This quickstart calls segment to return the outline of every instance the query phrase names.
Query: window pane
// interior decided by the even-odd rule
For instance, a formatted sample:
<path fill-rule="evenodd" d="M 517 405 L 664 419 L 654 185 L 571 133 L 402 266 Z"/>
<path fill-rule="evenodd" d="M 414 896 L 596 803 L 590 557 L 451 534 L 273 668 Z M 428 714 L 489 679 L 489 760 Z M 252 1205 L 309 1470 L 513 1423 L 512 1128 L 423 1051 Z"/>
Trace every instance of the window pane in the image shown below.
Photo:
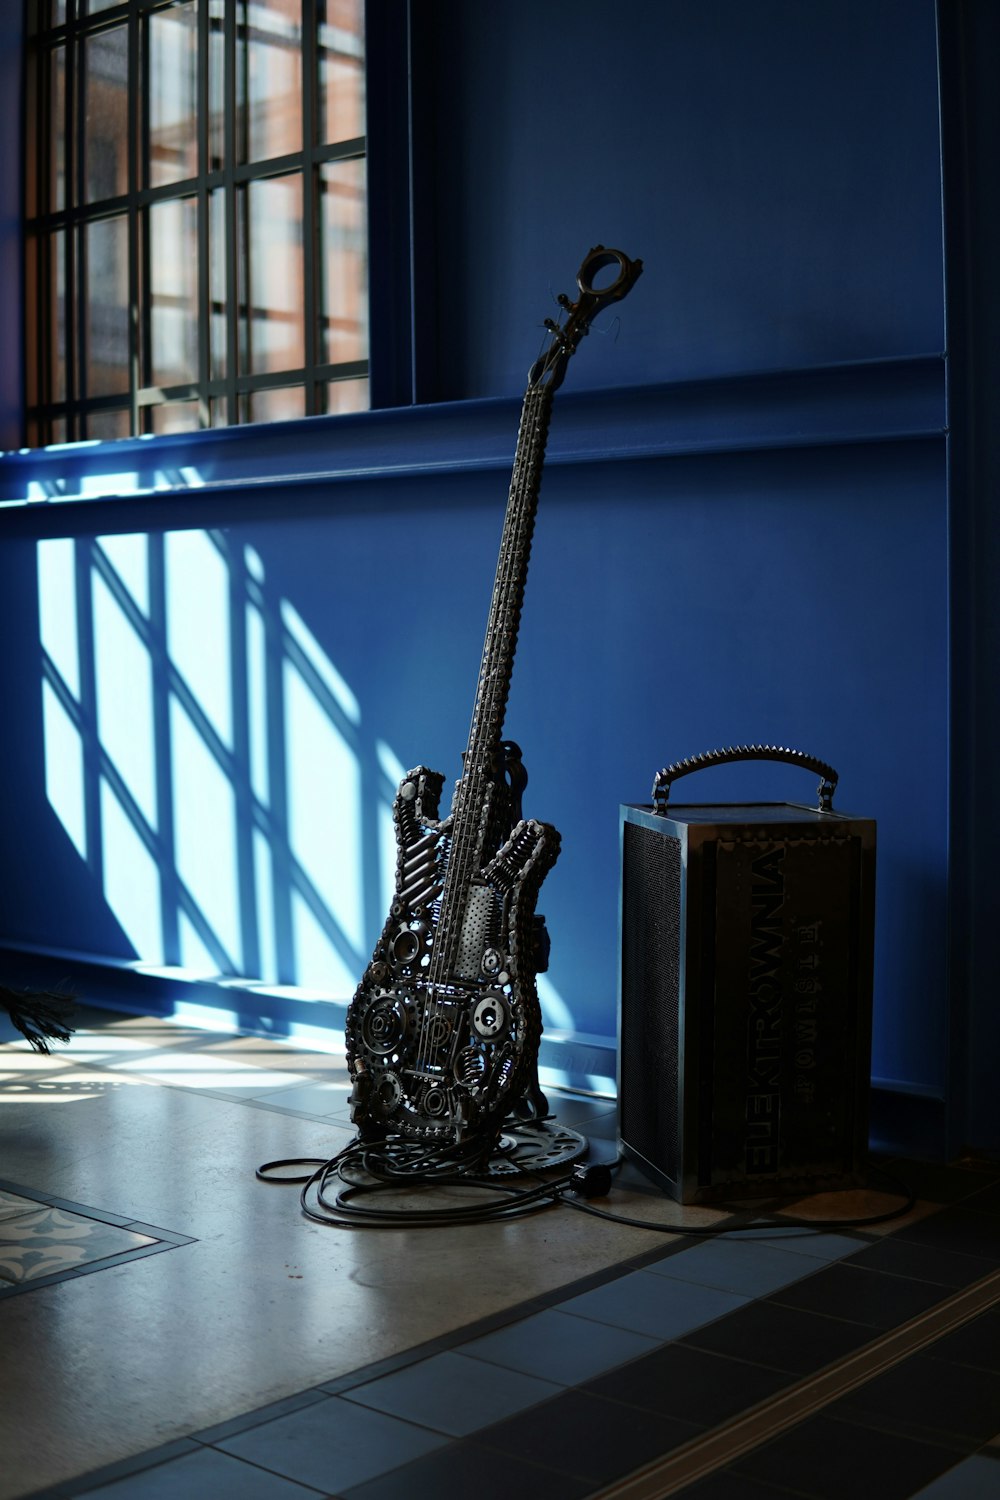
<path fill-rule="evenodd" d="M 225 153 L 224 105 L 225 54 L 223 29 L 224 15 L 224 0 L 208 0 L 209 5 L 208 76 L 208 127 L 209 171 L 219 170 L 223 166 Z"/>
<path fill-rule="evenodd" d="M 319 77 L 319 143 L 333 143 L 352 139 L 365 135 L 365 109 L 363 41 L 363 0 L 318 0 L 319 22 L 318 47 Z"/>
<path fill-rule="evenodd" d="M 301 0 L 240 0 L 238 7 L 237 108 L 237 131 L 240 161 L 255 162 L 302 150 L 301 93 Z"/>
<path fill-rule="evenodd" d="M 186 0 L 169 11 L 150 15 L 148 22 L 149 69 L 149 160 L 147 166 L 147 180 L 152 187 L 195 176 L 197 172 L 197 0 Z"/>
<path fill-rule="evenodd" d="M 249 317 L 243 319 L 243 369 L 255 373 L 301 368 L 304 364 L 303 257 L 302 240 L 302 179 L 299 173 L 252 182 L 248 185 L 247 238 L 240 261 L 249 267 Z"/>
<path fill-rule="evenodd" d="M 152 407 L 152 432 L 159 434 L 196 430 L 200 427 L 199 404 L 196 400 L 157 404 Z"/>
<path fill-rule="evenodd" d="M 366 378 L 329 382 L 327 386 L 326 411 L 330 414 L 338 414 L 368 410 L 370 405 L 369 383 Z"/>
<path fill-rule="evenodd" d="M 225 208 L 225 195 L 223 190 L 216 190 L 209 194 L 209 227 L 210 367 L 211 379 L 225 378 L 227 366 L 227 296 Z"/>
<path fill-rule="evenodd" d="M 323 245 L 321 315 L 323 360 L 328 363 L 340 363 L 368 358 L 367 297 L 367 244 L 365 218 L 365 165 L 361 160 L 324 164 L 320 177 Z"/>
<path fill-rule="evenodd" d="M 170 386 L 194 382 L 198 376 L 198 262 L 197 201 L 193 198 L 157 202 L 148 211 L 151 319 L 151 379 L 156 386 Z"/>
<path fill-rule="evenodd" d="M 67 396 L 66 372 L 67 337 L 66 330 L 66 292 L 65 271 L 66 237 L 62 230 L 49 235 L 46 249 L 48 280 L 48 292 L 55 315 L 49 325 L 50 336 L 47 353 L 49 363 L 47 375 L 48 389 L 43 385 L 40 394 L 43 401 L 60 404 Z"/>
<path fill-rule="evenodd" d="M 52 211 L 61 211 L 66 205 L 65 158 L 65 47 L 53 48 L 49 59 L 49 78 L 50 102 L 49 125 L 50 134 L 49 151 L 49 169 L 50 175 L 49 206 Z"/>
<path fill-rule="evenodd" d="M 95 36 L 85 43 L 85 70 L 86 112 L 85 131 L 86 201 L 91 202 L 127 192 L 127 27 L 121 26 Z"/>
<path fill-rule="evenodd" d="M 252 393 L 250 397 L 250 421 L 255 422 L 273 421 L 300 418 L 305 415 L 304 387 L 295 387 L 271 389 Z"/>
<path fill-rule="evenodd" d="M 31 107 L 30 180 L 25 212 L 26 417 L 35 441 L 49 442 L 56 426 L 72 440 L 268 420 L 366 408 L 367 314 L 364 34 L 365 0 L 74 0 L 29 0 L 26 100 Z M 323 156 L 361 154 L 351 161 L 321 162 L 313 152 Z M 69 32 L 53 45 L 52 27 Z M 49 214 L 67 224 L 55 234 Z"/>
<path fill-rule="evenodd" d="M 87 273 L 86 344 L 87 395 L 128 393 L 129 380 L 127 222 L 124 215 L 85 226 L 84 233 Z"/>
<path fill-rule="evenodd" d="M 86 436 L 90 439 L 113 440 L 129 436 L 131 423 L 130 412 L 126 409 L 121 410 L 93 412 L 89 414 L 86 420 Z"/>

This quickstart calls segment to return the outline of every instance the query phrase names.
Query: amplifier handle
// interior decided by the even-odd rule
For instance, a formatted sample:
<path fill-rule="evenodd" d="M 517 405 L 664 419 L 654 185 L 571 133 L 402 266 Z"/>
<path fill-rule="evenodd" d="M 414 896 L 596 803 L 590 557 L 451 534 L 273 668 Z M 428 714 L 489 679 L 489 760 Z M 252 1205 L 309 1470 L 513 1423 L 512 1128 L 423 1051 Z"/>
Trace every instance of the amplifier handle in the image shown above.
<path fill-rule="evenodd" d="M 818 787 L 818 811 L 832 812 L 833 795 L 839 778 L 837 772 L 828 764 L 804 752 L 792 749 L 765 745 L 752 745 L 713 750 L 672 764 L 657 773 L 653 781 L 652 796 L 654 811 L 661 814 L 666 813 L 670 785 L 681 777 L 711 766 L 742 761 L 772 761 L 789 763 L 816 772 L 823 778 Z"/>

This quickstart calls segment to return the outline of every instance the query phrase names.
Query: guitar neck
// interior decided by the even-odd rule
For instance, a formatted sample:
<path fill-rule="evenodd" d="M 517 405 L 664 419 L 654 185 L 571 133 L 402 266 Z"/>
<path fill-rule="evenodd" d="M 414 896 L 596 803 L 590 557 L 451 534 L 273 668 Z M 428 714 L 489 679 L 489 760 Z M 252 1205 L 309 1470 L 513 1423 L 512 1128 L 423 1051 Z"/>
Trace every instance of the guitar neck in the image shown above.
<path fill-rule="evenodd" d="M 552 391 L 546 387 L 529 386 L 524 398 L 511 483 L 465 759 L 466 775 L 494 774 L 497 749 L 501 740 L 521 615 L 552 403 Z"/>
<path fill-rule="evenodd" d="M 433 964 L 434 978 L 444 979 L 454 962 L 468 887 L 483 862 L 484 815 L 488 786 L 499 774 L 500 747 L 520 621 L 553 397 L 551 387 L 529 384 L 523 402 L 513 469 L 475 700 L 463 768 L 452 811 L 452 844 L 442 897 Z"/>
<path fill-rule="evenodd" d="M 580 294 L 575 303 L 563 294 L 556 300 L 567 315 L 564 324 L 545 319 L 552 341 L 531 368 L 522 408 L 516 451 L 478 684 L 463 769 L 452 809 L 452 838 L 431 958 L 430 980 L 442 984 L 452 976 L 471 885 L 491 853 L 485 846 L 491 827 L 490 786 L 502 776 L 501 755 L 502 734 L 521 613 L 553 396 L 564 376 L 566 365 L 597 312 L 627 295 L 641 271 L 642 263 L 598 244 L 587 255 L 576 278 Z M 597 277 L 610 270 L 613 278 L 597 286 Z"/>

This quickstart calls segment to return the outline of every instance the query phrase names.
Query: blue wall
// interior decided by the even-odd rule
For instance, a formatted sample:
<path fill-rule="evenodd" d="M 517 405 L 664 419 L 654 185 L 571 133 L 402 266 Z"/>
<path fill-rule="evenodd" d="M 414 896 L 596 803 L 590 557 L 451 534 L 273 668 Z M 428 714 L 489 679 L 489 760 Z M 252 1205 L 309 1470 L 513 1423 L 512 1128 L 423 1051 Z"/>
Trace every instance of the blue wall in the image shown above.
<path fill-rule="evenodd" d="M 308 908 L 313 958 L 356 969 L 382 921 L 385 871 L 379 843 L 393 760 L 459 773 L 522 387 L 553 300 L 597 239 L 644 258 L 647 270 L 619 316 L 580 349 L 558 398 L 506 731 L 522 744 L 530 777 L 525 810 L 560 827 L 564 850 L 541 895 L 553 941 L 547 1021 L 599 1039 L 614 1034 L 618 803 L 646 800 L 653 771 L 666 761 L 723 743 L 765 739 L 809 748 L 840 769 L 843 807 L 879 821 L 879 873 L 874 1075 L 930 1100 L 946 1093 L 949 1032 L 947 945 L 949 660 L 940 169 L 934 8 L 930 0 L 640 2 L 617 24 L 594 2 L 485 6 L 437 0 L 414 5 L 414 221 L 419 231 L 411 314 L 419 408 L 214 436 L 0 461 L 2 499 L 90 480 L 90 500 L 4 513 L 4 692 L 23 725 L 1 796 L 9 883 L 0 918 L 8 943 L 132 956 L 136 929 L 110 909 L 108 872 L 90 849 L 90 868 L 44 793 L 36 540 L 76 536 L 77 585 L 88 577 L 152 682 L 150 702 L 182 701 L 186 643 L 157 631 L 182 615 L 184 567 L 207 567 L 230 612 L 200 617 L 208 593 L 190 590 L 192 616 L 241 684 L 225 712 L 248 729 L 211 753 L 228 780 L 234 841 L 196 913 L 172 876 L 165 959 L 181 923 L 228 934 L 237 973 L 277 943 L 274 978 L 308 983 L 289 911 Z M 250 607 L 265 621 L 286 802 L 313 798 L 330 865 L 287 805 L 268 807 L 274 876 L 283 892 L 255 931 L 252 873 L 253 775 L 253 670 L 239 623 Z M 794 770 L 715 772 L 719 796 L 807 796 Z M 162 498 L 99 500 L 101 472 L 160 475 Z M 179 788 L 159 761 L 173 742 L 151 728 L 152 796 L 161 813 Z M 128 555 L 104 536 L 137 536 L 143 577 L 129 604 Z M 399 160 L 376 171 L 376 220 L 405 171 Z M 78 592 L 70 631 L 87 656 L 90 619 Z M 346 824 L 334 804 L 360 789 L 359 813 Z M 302 746 L 308 732 L 329 749 L 329 769 Z M 175 538 L 186 529 L 213 533 L 187 553 Z M 266 480 L 248 491 L 222 483 L 242 476 Z M 197 733 L 211 745 L 211 710 Z M 224 911 L 219 880 L 236 890 Z"/>
<path fill-rule="evenodd" d="M 434 123 L 421 166 L 433 186 L 440 280 L 438 395 L 445 397 L 519 392 L 537 342 L 524 331 L 539 288 L 558 294 L 588 246 L 597 239 L 646 258 L 649 276 L 621 311 L 622 337 L 612 348 L 588 349 L 571 377 L 575 386 L 608 386 L 939 351 L 944 347 L 934 6 L 931 0 L 714 0 L 693 4 L 646 0 L 614 14 L 599 0 L 568 4 L 471 5 L 458 0 L 434 0 L 416 13 L 434 27 L 435 79 L 425 98 Z"/>

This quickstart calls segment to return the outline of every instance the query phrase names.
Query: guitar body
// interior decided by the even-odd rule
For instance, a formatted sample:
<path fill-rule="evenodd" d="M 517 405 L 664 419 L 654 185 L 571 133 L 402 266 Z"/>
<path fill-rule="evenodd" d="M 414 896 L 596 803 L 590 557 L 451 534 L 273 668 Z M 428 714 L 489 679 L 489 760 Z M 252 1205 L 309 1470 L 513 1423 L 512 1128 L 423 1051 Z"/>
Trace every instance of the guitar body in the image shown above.
<path fill-rule="evenodd" d="M 561 325 L 545 319 L 552 343 L 529 370 L 468 744 L 449 817 L 437 816 L 443 776 L 421 766 L 406 774 L 394 802 L 397 854 L 395 894 L 384 930 L 347 1013 L 346 1055 L 353 1082 L 350 1112 L 363 1140 L 400 1138 L 430 1146 L 468 1143 L 488 1154 L 497 1142 L 505 1116 L 541 1119 L 548 1111 L 536 1077 L 541 1021 L 535 978 L 547 965 L 547 938 L 535 908 L 541 882 L 557 858 L 560 837 L 550 825 L 521 817 L 521 794 L 526 780 L 516 744 L 501 738 L 519 625 L 553 394 L 594 315 L 628 294 L 643 264 L 599 245 L 589 252 L 577 276 L 579 299 L 557 298 L 567 317 Z"/>
<path fill-rule="evenodd" d="M 472 877 L 453 963 L 442 977 L 432 978 L 432 960 L 452 838 L 453 818 L 437 819 L 443 776 L 420 766 L 403 778 L 392 809 L 397 841 L 396 888 L 388 919 L 349 1009 L 346 1026 L 347 1058 L 354 1081 L 352 1117 L 370 1139 L 389 1134 L 441 1143 L 469 1138 L 496 1139 L 503 1121 L 533 1083 L 541 1022 L 535 978 L 547 962 L 544 928 L 535 910 L 540 883 L 559 855 L 559 835 L 551 826 L 513 816 L 520 794 L 500 778 L 490 783 L 483 810 L 484 846 L 494 852 Z"/>

